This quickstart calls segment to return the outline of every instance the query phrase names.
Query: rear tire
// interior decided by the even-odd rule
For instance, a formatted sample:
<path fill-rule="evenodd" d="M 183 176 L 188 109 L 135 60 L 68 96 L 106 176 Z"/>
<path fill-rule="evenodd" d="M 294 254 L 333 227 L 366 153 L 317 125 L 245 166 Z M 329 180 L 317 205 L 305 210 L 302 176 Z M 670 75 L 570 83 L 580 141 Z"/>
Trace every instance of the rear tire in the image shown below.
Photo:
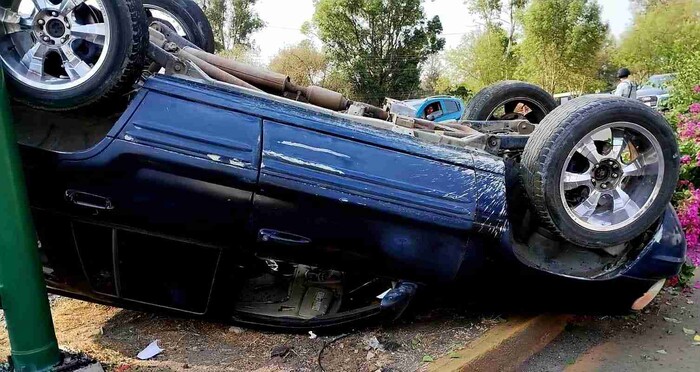
<path fill-rule="evenodd" d="M 210 24 L 202 9 L 192 0 L 143 0 L 144 6 L 149 17 L 149 23 L 153 20 L 157 20 L 164 23 L 169 27 L 173 28 L 174 24 L 164 19 L 160 19 L 150 12 L 153 10 L 165 11 L 171 17 L 183 28 L 185 38 L 203 50 L 210 53 L 214 53 L 215 49 L 215 44 L 213 32 Z"/>
<path fill-rule="evenodd" d="M 557 103 L 552 96 L 541 88 L 535 85 L 518 81 L 503 81 L 487 87 L 477 93 L 469 102 L 465 110 L 464 119 L 482 121 L 495 120 L 502 119 L 495 113 L 500 108 L 504 108 L 504 114 L 512 114 L 518 103 L 523 103 L 529 106 L 532 111 L 524 117 L 533 124 L 539 123 L 546 115 L 557 107 Z"/>
<path fill-rule="evenodd" d="M 141 0 L 106 0 L 101 3 L 103 7 L 101 16 L 109 19 L 108 36 L 111 43 L 99 52 L 105 53 L 103 62 L 93 67 L 96 71 L 78 85 L 62 88 L 61 83 L 53 85 L 35 83 L 31 84 L 20 79 L 23 75 L 17 70 L 11 70 L 3 60 L 9 88 L 13 98 L 32 107 L 57 111 L 71 110 L 101 102 L 114 102 L 116 97 L 122 96 L 130 91 L 143 70 L 148 43 L 148 30 Z M 11 43 L 5 44 L 9 49 L 0 51 L 7 58 L 21 59 L 21 56 L 13 56 L 9 53 L 19 54 Z M 8 9 L 18 9 L 21 0 L 0 2 Z M 47 64 L 48 56 L 43 63 Z"/>
<path fill-rule="evenodd" d="M 638 101 L 612 96 L 585 96 L 556 109 L 539 124 L 525 147 L 522 159 L 522 182 L 541 225 L 554 234 L 579 246 L 591 248 L 603 248 L 623 244 L 639 236 L 656 222 L 670 201 L 679 176 L 679 151 L 673 130 L 662 115 Z M 611 133 L 611 137 L 606 137 L 605 133 Z"/>

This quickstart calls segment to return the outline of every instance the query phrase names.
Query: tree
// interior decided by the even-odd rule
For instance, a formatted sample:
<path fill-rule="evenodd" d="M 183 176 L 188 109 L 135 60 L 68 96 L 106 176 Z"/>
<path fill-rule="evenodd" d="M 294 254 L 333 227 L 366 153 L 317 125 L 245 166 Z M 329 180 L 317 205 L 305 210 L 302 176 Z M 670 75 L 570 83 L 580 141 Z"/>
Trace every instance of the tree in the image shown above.
<path fill-rule="evenodd" d="M 330 65 L 328 60 L 324 54 L 316 48 L 310 40 L 305 40 L 295 45 L 286 47 L 280 50 L 271 60 L 269 66 L 271 70 L 285 74 L 289 76 L 294 83 L 301 85 L 323 85 L 330 70 Z"/>
<path fill-rule="evenodd" d="M 224 49 L 225 41 L 225 32 L 224 32 L 226 24 L 226 4 L 227 0 L 203 0 L 201 5 L 204 12 L 212 27 L 215 44 L 215 49 L 218 51 Z"/>
<path fill-rule="evenodd" d="M 445 40 L 439 37 L 443 27 L 438 16 L 428 21 L 419 0 L 317 0 L 313 19 L 319 39 L 323 42 L 331 61 L 349 80 L 356 98 L 373 103 L 380 103 L 385 96 L 401 99 L 410 97 L 418 88 L 420 83 L 420 65 L 429 56 L 438 52 L 444 48 Z"/>
<path fill-rule="evenodd" d="M 509 40 L 505 30 L 497 26 L 492 25 L 483 30 L 475 32 L 465 37 L 460 45 L 447 53 L 447 59 L 451 68 L 450 74 L 454 81 L 459 81 L 471 91 L 477 91 L 496 82 L 513 78 L 517 67 L 517 60 L 512 54 L 506 53 L 509 44 Z"/>
<path fill-rule="evenodd" d="M 641 80 L 654 73 L 673 72 L 675 61 L 687 51 L 700 50 L 700 0 L 668 0 L 661 6 L 651 6 L 644 11 L 636 14 L 632 25 L 621 40 L 616 60 L 618 64 L 628 66 Z"/>
<path fill-rule="evenodd" d="M 250 39 L 251 34 L 263 28 L 265 24 L 253 8 L 258 0 L 229 0 L 230 4 L 229 8 L 231 15 L 227 46 L 240 45 L 247 47 L 253 46 Z"/>
<path fill-rule="evenodd" d="M 485 20 L 485 26 L 488 28 L 499 26 L 503 23 L 507 23 L 508 29 L 508 44 L 505 50 L 506 56 L 511 54 L 515 43 L 516 23 L 516 14 L 527 6 L 528 0 L 467 0 L 467 4 L 471 12 L 480 16 L 480 18 Z M 501 19 L 504 15 L 508 20 Z"/>
<path fill-rule="evenodd" d="M 421 84 L 420 87 L 427 95 L 434 95 L 439 93 L 439 81 L 443 74 L 444 69 L 443 56 L 439 54 L 434 54 L 427 58 L 427 60 L 423 63 L 422 68 Z"/>
<path fill-rule="evenodd" d="M 201 5 L 213 29 L 216 50 L 221 51 L 227 49 L 236 49 L 239 45 L 248 48 L 252 48 L 252 43 L 250 38 L 253 33 L 263 28 L 265 24 L 253 8 L 258 0 L 201 0 Z"/>
<path fill-rule="evenodd" d="M 673 0 L 632 0 L 631 4 L 634 10 L 638 12 L 645 12 L 650 9 L 660 5 L 667 5 L 675 1 Z"/>
<path fill-rule="evenodd" d="M 595 0 L 533 0 L 522 16 L 524 38 L 520 46 L 522 63 L 519 70 L 520 77 L 540 85 L 550 92 L 555 93 L 566 91 L 587 91 L 599 88 L 601 84 L 597 77 L 601 62 L 601 55 L 608 33 L 608 26 L 601 21 L 601 8 Z"/>

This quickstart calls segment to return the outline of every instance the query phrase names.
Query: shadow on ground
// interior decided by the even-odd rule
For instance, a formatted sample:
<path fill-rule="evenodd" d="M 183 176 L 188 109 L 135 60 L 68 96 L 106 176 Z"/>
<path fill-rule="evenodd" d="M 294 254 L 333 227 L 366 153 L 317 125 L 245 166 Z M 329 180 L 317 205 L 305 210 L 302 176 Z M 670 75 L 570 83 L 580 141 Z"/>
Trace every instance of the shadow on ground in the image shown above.
<path fill-rule="evenodd" d="M 95 336 L 94 341 L 99 348 L 121 356 L 114 365 L 125 364 L 144 369 L 168 369 L 273 371 L 282 370 L 318 370 L 318 354 L 324 344 L 340 335 L 344 337 L 326 348 L 321 360 L 326 370 L 340 371 L 375 370 L 414 370 L 426 365 L 424 361 L 437 358 L 460 348 L 494 325 L 514 315 L 539 314 L 543 312 L 587 314 L 616 314 L 625 312 L 618 308 L 612 311 L 611 305 L 631 302 L 646 285 L 631 291 L 629 287 L 612 285 L 608 283 L 583 285 L 524 274 L 509 276 L 493 274 L 514 271 L 486 268 L 467 277 L 459 284 L 425 287 L 411 308 L 397 323 L 378 325 L 312 338 L 307 334 L 288 334 L 243 329 L 227 324 L 171 317 L 133 311 L 119 310 L 102 321 L 100 334 Z M 156 338 L 166 351 L 154 361 L 136 362 L 131 358 Z M 374 337 L 380 346 L 373 344 Z"/>

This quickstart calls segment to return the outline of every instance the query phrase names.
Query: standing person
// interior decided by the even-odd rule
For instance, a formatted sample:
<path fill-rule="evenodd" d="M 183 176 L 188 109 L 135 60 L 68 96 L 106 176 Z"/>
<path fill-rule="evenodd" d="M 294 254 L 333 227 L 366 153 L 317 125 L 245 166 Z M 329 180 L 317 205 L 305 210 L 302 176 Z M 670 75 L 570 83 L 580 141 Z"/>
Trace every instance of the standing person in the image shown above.
<path fill-rule="evenodd" d="M 614 95 L 628 98 L 637 99 L 637 85 L 628 78 L 632 74 L 628 68 L 622 68 L 618 71 L 617 76 L 620 81 L 614 94 Z"/>

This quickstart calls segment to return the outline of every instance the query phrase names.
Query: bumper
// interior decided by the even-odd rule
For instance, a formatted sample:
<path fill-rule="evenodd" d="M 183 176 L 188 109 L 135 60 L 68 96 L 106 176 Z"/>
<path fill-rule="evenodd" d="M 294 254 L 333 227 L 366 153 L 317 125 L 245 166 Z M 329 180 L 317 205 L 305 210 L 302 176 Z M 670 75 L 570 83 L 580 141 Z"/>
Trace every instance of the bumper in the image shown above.
<path fill-rule="evenodd" d="M 678 274 L 685 260 L 687 247 L 684 233 L 680 222 L 674 209 L 669 204 L 659 225 L 652 238 L 643 249 L 636 259 L 623 266 L 614 277 L 621 276 L 633 279 L 649 280 L 654 281 L 667 278 Z"/>
<path fill-rule="evenodd" d="M 598 283 L 605 285 L 618 281 L 644 282 L 647 288 L 659 280 L 668 278 L 678 274 L 685 260 L 686 254 L 686 241 L 682 227 L 674 209 L 669 204 L 652 235 L 643 246 L 628 254 L 624 261 L 616 264 L 611 262 L 607 265 L 616 265 L 602 272 L 595 272 L 590 275 L 581 276 L 559 272 L 556 266 L 547 266 L 544 261 L 531 260 L 526 256 L 517 253 L 515 242 L 510 231 L 506 232 L 501 237 L 501 246 L 512 261 L 548 277 L 556 277 L 568 282 L 580 282 L 593 287 Z"/>

